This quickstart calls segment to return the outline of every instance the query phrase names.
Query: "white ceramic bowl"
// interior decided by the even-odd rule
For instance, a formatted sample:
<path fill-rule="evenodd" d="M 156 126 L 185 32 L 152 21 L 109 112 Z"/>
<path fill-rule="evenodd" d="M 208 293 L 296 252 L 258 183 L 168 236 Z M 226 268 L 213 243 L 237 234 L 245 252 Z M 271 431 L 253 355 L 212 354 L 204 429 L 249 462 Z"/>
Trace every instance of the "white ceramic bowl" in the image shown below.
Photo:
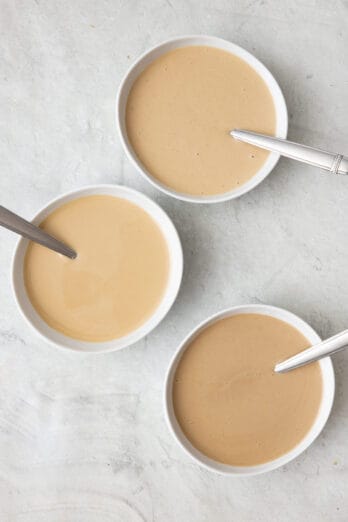
<path fill-rule="evenodd" d="M 314 330 L 305 322 L 295 315 L 283 309 L 257 304 L 238 306 L 222 311 L 210 317 L 195 328 L 186 338 L 176 352 L 171 362 L 166 376 L 164 393 L 165 415 L 169 428 L 179 445 L 200 465 L 212 471 L 233 476 L 243 476 L 261 474 L 275 469 L 290 462 L 308 448 L 321 432 L 328 418 L 333 404 L 335 388 L 335 381 L 332 363 L 330 357 L 320 360 L 323 383 L 323 395 L 319 411 L 316 419 L 310 430 L 300 443 L 289 452 L 274 460 L 254 466 L 231 466 L 220 463 L 207 457 L 196 449 L 188 440 L 183 433 L 176 419 L 173 407 L 172 396 L 173 380 L 177 366 L 183 353 L 187 347 L 200 332 L 217 320 L 233 315 L 252 313 L 268 315 L 279 319 L 291 325 L 301 332 L 311 343 L 318 343 L 320 338 Z"/>
<path fill-rule="evenodd" d="M 172 222 L 164 211 L 154 202 L 142 194 L 125 186 L 109 185 L 88 186 L 68 193 L 53 200 L 37 213 L 32 221 L 35 225 L 40 223 L 55 209 L 67 202 L 84 196 L 95 195 L 109 195 L 125 199 L 135 204 L 147 212 L 157 224 L 163 233 L 168 247 L 170 263 L 169 277 L 165 293 L 159 305 L 151 317 L 141 326 L 126 336 L 105 342 L 89 342 L 76 340 L 66 336 L 48 326 L 38 314 L 30 302 L 25 288 L 23 276 L 23 263 L 28 240 L 21 238 L 18 243 L 13 259 L 12 278 L 15 297 L 18 305 L 24 317 L 38 333 L 48 341 L 61 347 L 83 352 L 105 352 L 118 350 L 134 343 L 142 338 L 155 328 L 168 312 L 176 298 L 181 283 L 183 268 L 183 255 L 179 236 Z"/>
<path fill-rule="evenodd" d="M 134 82 L 139 75 L 150 63 L 161 55 L 173 49 L 188 46 L 208 46 L 228 51 L 242 59 L 250 65 L 263 79 L 268 87 L 274 102 L 276 114 L 276 136 L 285 139 L 287 135 L 288 121 L 287 110 L 284 97 L 278 84 L 267 68 L 251 54 L 242 48 L 228 41 L 212 36 L 198 35 L 196 36 L 184 36 L 172 39 L 154 47 L 142 55 L 131 67 L 126 74 L 119 88 L 116 104 L 116 117 L 121 141 L 128 157 L 142 175 L 156 187 L 169 195 L 182 200 L 197 203 L 214 203 L 229 200 L 241 196 L 257 186 L 272 170 L 280 158 L 278 153 L 271 153 L 264 164 L 254 176 L 247 182 L 234 190 L 221 194 L 205 196 L 199 196 L 178 192 L 161 183 L 147 171 L 138 158 L 129 141 L 127 135 L 125 119 L 126 106 L 129 92 Z"/>

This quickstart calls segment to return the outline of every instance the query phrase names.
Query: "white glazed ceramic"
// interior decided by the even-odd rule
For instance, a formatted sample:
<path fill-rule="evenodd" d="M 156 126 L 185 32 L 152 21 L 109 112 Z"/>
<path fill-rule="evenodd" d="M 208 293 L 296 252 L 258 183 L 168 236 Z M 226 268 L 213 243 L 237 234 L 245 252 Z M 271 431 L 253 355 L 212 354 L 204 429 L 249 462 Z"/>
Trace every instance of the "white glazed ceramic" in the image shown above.
<path fill-rule="evenodd" d="M 118 350 L 134 343 L 142 338 L 155 328 L 168 312 L 176 298 L 181 283 L 183 268 L 183 255 L 180 240 L 174 225 L 165 212 L 154 202 L 142 194 L 125 186 L 109 185 L 94 185 L 70 192 L 53 200 L 37 213 L 32 222 L 39 225 L 52 211 L 63 204 L 80 197 L 94 195 L 109 195 L 125 199 L 137 205 L 148 213 L 158 225 L 164 236 L 168 247 L 170 262 L 170 266 L 168 283 L 162 300 L 152 316 L 140 327 L 129 334 L 120 338 L 105 342 L 89 342 L 76 340 L 66 336 L 49 327 L 37 313 L 31 303 L 26 292 L 23 277 L 23 263 L 28 240 L 21 238 L 18 243 L 13 260 L 12 275 L 13 287 L 16 300 L 20 310 L 25 318 L 37 332 L 47 340 L 61 347 L 83 352 L 105 352 Z"/>
<path fill-rule="evenodd" d="M 291 325 L 301 332 L 313 345 L 321 341 L 317 333 L 305 322 L 295 315 L 283 309 L 265 305 L 256 304 L 239 306 L 224 310 L 210 317 L 195 328 L 186 338 L 176 352 L 171 362 L 166 376 L 164 396 L 165 412 L 167 423 L 171 432 L 178 443 L 198 464 L 212 471 L 233 476 L 243 476 L 261 474 L 275 469 L 286 464 L 295 458 L 308 448 L 321 432 L 328 418 L 333 404 L 335 388 L 335 381 L 332 363 L 329 357 L 319 361 L 323 380 L 323 396 L 317 417 L 311 429 L 298 445 L 289 452 L 274 460 L 254 466 L 231 466 L 220 463 L 207 457 L 196 449 L 188 440 L 183 433 L 175 417 L 172 400 L 172 390 L 173 380 L 177 366 L 185 349 L 200 332 L 217 320 L 233 315 L 252 313 L 268 315 L 279 319 Z"/>
<path fill-rule="evenodd" d="M 150 63 L 161 55 L 173 49 L 188 46 L 210 46 L 230 52 L 247 62 L 263 79 L 268 87 L 274 102 L 276 113 L 276 136 L 285 139 L 287 135 L 288 121 L 287 110 L 284 97 L 278 84 L 267 68 L 251 54 L 242 48 L 228 41 L 212 36 L 196 35 L 198 36 L 185 36 L 168 40 L 144 53 L 131 67 L 125 76 L 119 88 L 116 105 L 116 115 L 120 138 L 128 157 L 142 175 L 156 187 L 169 195 L 179 199 L 195 203 L 213 203 L 225 201 L 238 197 L 256 187 L 271 171 L 279 160 L 279 154 L 271 153 L 265 163 L 253 177 L 247 182 L 234 190 L 221 194 L 206 196 L 199 196 L 178 192 L 161 183 L 148 172 L 137 157 L 130 144 L 127 135 L 125 121 L 126 104 L 129 92 L 136 78 Z"/>

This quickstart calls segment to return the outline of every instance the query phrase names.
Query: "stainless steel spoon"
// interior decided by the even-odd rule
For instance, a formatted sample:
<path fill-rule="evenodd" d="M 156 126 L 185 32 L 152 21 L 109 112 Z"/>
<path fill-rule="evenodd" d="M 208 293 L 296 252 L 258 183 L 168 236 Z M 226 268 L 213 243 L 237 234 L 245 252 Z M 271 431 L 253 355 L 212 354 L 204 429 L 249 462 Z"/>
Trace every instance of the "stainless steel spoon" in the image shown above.
<path fill-rule="evenodd" d="M 29 222 L 7 209 L 0 205 L 0 225 L 31 240 L 72 259 L 75 259 L 77 255 L 75 251 L 40 228 Z"/>
<path fill-rule="evenodd" d="M 284 139 L 277 138 L 244 130 L 235 129 L 230 132 L 231 136 L 236 139 L 273 152 L 277 152 L 281 155 L 289 158 L 327 170 L 334 174 L 348 174 L 348 157 L 338 154 L 325 151 L 289 141 Z"/>
<path fill-rule="evenodd" d="M 344 331 L 305 350 L 279 363 L 274 367 L 274 371 L 278 373 L 283 373 L 318 360 L 325 357 L 342 350 L 348 347 L 348 330 L 344 330 Z"/>

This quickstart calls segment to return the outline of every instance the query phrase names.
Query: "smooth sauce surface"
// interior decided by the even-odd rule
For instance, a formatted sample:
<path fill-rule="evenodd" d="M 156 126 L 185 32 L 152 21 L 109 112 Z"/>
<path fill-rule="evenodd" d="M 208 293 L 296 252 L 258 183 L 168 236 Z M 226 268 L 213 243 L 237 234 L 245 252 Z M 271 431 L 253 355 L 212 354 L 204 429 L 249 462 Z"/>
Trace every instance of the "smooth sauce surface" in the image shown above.
<path fill-rule="evenodd" d="M 158 306 L 166 288 L 169 265 L 169 257 L 166 242 L 158 226 L 144 210 L 129 201 L 108 195 L 98 195 L 79 198 L 65 204 L 52 212 L 41 224 L 42 228 L 71 246 L 79 255 L 74 261 L 34 243 L 29 243 L 24 264 L 24 278 L 28 296 L 36 310 L 49 326 L 70 337 L 91 342 L 107 341 L 126 335 L 143 324 Z"/>
<path fill-rule="evenodd" d="M 186 349 L 177 368 L 173 384 L 173 404 L 176 417 L 184 433 L 193 446 L 210 458 L 226 464 L 244 466 L 257 465 L 274 459 L 289 451 L 301 441 L 312 426 L 318 412 L 322 396 L 322 378 L 319 364 L 315 363 L 284 374 L 274 374 L 273 369 L 276 363 L 309 346 L 307 339 L 298 331 L 286 323 L 266 315 L 254 314 L 241 314 L 218 321 L 201 332 Z"/>
<path fill-rule="evenodd" d="M 209 195 L 227 192 L 245 183 L 259 170 L 268 156 L 267 152 L 236 141 L 228 134 L 233 128 L 240 128 L 273 135 L 276 127 L 275 107 L 268 88 L 263 80 L 254 69 L 238 57 L 220 49 L 203 46 L 190 46 L 173 50 L 154 60 L 136 79 L 129 94 L 126 111 L 126 123 L 128 138 L 136 154 L 149 173 L 162 183 L 180 192 L 198 195 Z"/>

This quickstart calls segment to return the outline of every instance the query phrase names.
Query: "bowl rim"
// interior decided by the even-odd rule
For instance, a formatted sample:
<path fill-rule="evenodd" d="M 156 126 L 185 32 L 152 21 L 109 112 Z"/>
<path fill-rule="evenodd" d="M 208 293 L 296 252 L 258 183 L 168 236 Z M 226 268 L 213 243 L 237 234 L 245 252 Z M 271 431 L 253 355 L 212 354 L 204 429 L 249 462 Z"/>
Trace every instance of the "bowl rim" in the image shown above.
<path fill-rule="evenodd" d="M 128 200 L 139 207 L 147 213 L 161 230 L 168 248 L 170 266 L 167 286 L 160 302 L 151 315 L 142 325 L 128 334 L 110 341 L 95 342 L 78 340 L 67 336 L 50 327 L 39 315 L 30 301 L 24 285 L 23 274 L 23 263 L 25 253 L 29 240 L 23 237 L 18 238 L 12 258 L 11 273 L 11 281 L 14 298 L 21 315 L 36 333 L 49 344 L 62 349 L 82 353 L 104 353 L 118 351 L 131 345 L 145 337 L 163 320 L 176 300 L 182 281 L 184 260 L 182 246 L 178 232 L 172 220 L 160 205 L 144 194 L 125 185 L 105 184 L 92 184 L 68 191 L 52 199 L 39 209 L 29 221 L 38 224 L 55 209 L 68 202 L 81 197 L 92 195 L 109 195 Z"/>
<path fill-rule="evenodd" d="M 327 357 L 319 361 L 322 376 L 323 388 L 322 398 L 317 416 L 311 428 L 300 442 L 288 452 L 273 460 L 253 466 L 235 466 L 223 464 L 207 457 L 193 446 L 183 433 L 175 416 L 172 400 L 172 385 L 176 369 L 182 355 L 192 340 L 202 331 L 210 325 L 222 318 L 247 313 L 253 313 L 267 315 L 280 319 L 299 330 L 311 342 L 320 342 L 321 338 L 311 326 L 297 315 L 283 308 L 262 304 L 247 304 L 229 307 L 211 315 L 193 328 L 180 344 L 171 359 L 165 376 L 163 398 L 165 419 L 169 430 L 178 445 L 182 448 L 184 452 L 200 466 L 210 471 L 227 476 L 237 476 L 241 477 L 258 475 L 272 471 L 288 463 L 296 458 L 308 448 L 322 432 L 331 413 L 335 394 L 335 376 L 331 358 Z"/>
<path fill-rule="evenodd" d="M 285 99 L 281 89 L 274 76 L 266 66 L 251 53 L 242 47 L 230 41 L 216 36 L 200 34 L 196 35 L 182 35 L 168 39 L 150 48 L 140 55 L 131 65 L 126 72 L 119 86 L 116 97 L 116 122 L 118 134 L 124 150 L 130 162 L 142 176 L 156 188 L 168 195 L 182 201 L 201 204 L 212 204 L 232 200 L 245 194 L 257 186 L 267 177 L 277 164 L 280 157 L 279 153 L 271 152 L 265 162 L 252 178 L 239 187 L 224 193 L 202 196 L 179 192 L 158 181 L 141 163 L 129 142 L 127 135 L 124 115 L 129 91 L 135 79 L 149 63 L 162 54 L 174 48 L 195 45 L 206 45 L 230 52 L 247 62 L 264 80 L 271 94 L 275 107 L 277 122 L 275 136 L 286 139 L 288 128 L 288 114 Z M 131 75 L 135 75 L 134 79 L 130 81 Z M 136 73 L 137 68 L 141 70 Z"/>

